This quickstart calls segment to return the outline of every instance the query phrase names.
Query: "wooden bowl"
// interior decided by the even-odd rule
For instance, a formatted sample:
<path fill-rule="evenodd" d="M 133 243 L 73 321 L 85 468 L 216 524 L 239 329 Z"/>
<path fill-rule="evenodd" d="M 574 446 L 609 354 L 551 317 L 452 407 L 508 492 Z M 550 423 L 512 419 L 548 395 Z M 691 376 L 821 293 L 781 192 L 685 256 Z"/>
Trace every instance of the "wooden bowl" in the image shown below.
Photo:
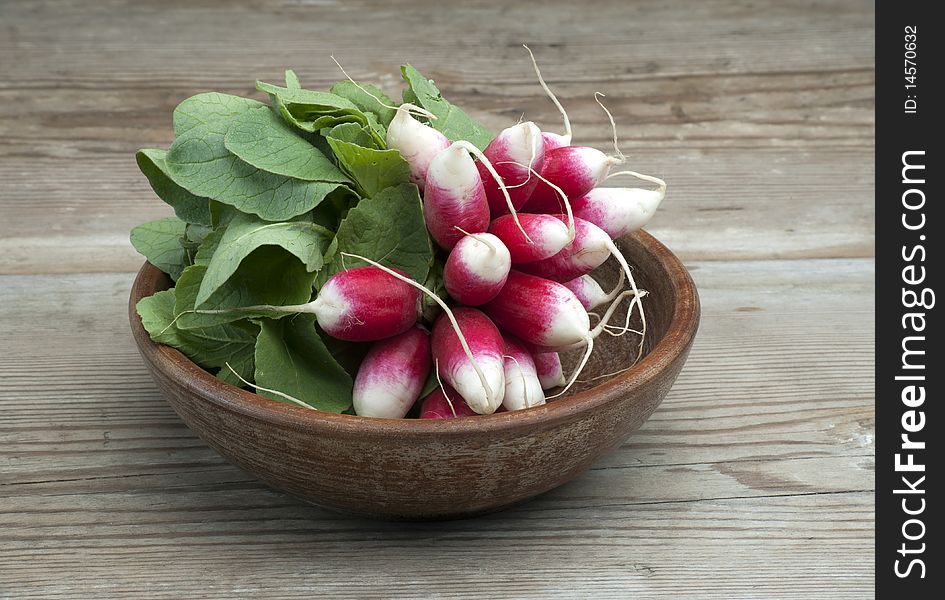
<path fill-rule="evenodd" d="M 644 357 L 632 368 L 594 384 L 585 383 L 569 395 L 523 411 L 449 420 L 381 419 L 317 412 L 270 400 L 220 381 L 172 348 L 152 342 L 134 309 L 138 300 L 170 286 L 170 279 L 146 262 L 134 282 L 129 305 L 131 327 L 139 350 L 161 391 L 189 428 L 227 459 L 276 488 L 318 505 L 372 517 L 395 519 L 440 519 L 465 517 L 501 509 L 561 485 L 589 468 L 600 456 L 616 448 L 652 414 L 671 387 L 687 357 L 698 326 L 700 310 L 697 292 L 687 270 L 664 245 L 642 231 L 618 242 L 634 271 L 638 285 L 651 293 L 645 304 L 648 326 Z M 619 338 L 602 335 L 582 379 L 625 369 L 635 355 L 638 338 L 630 334 Z M 597 275 L 615 279 L 616 269 Z"/>

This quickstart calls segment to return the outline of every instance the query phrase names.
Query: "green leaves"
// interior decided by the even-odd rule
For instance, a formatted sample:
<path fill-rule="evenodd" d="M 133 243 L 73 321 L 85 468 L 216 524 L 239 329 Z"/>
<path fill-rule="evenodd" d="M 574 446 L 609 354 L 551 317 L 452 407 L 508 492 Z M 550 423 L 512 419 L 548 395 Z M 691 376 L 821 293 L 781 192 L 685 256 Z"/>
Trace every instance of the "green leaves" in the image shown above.
<path fill-rule="evenodd" d="M 362 111 L 349 100 L 328 92 L 285 88 L 262 82 L 256 82 L 257 89 L 269 94 L 273 104 L 280 114 L 289 124 L 308 132 L 316 132 L 323 128 L 347 122 L 357 122 L 363 125 L 368 125 L 367 118 Z"/>
<path fill-rule="evenodd" d="M 210 92 L 195 95 L 181 102 L 174 111 L 173 120 L 175 135 L 180 136 L 198 126 L 220 121 L 226 121 L 252 108 L 265 106 L 258 101 L 222 93 Z"/>
<path fill-rule="evenodd" d="M 339 140 L 367 148 L 382 150 L 386 149 L 386 145 L 379 144 L 373 135 L 370 128 L 354 123 L 344 123 L 333 127 L 329 129 L 323 130 L 326 143 L 328 143 L 328 139 L 334 139 Z"/>
<path fill-rule="evenodd" d="M 342 258 L 342 253 L 358 254 L 400 270 L 442 293 L 442 267 L 432 270 L 434 250 L 424 224 L 419 190 L 410 183 L 409 166 L 398 151 L 386 149 L 386 129 L 396 114 L 393 101 L 377 87 L 342 80 L 327 91 L 304 90 L 295 72 L 285 71 L 285 87 L 259 82 L 256 88 L 269 95 L 271 107 L 252 99 L 214 92 L 198 94 L 183 101 L 173 112 L 175 140 L 167 150 L 141 149 L 135 159 L 156 194 L 172 207 L 177 217 L 145 223 L 131 232 L 133 246 L 177 282 L 174 288 L 141 300 L 136 308 L 153 340 L 177 348 L 199 365 L 234 385 L 243 385 L 227 363 L 242 377 L 328 412 L 351 411 L 352 378 L 370 345 L 333 340 L 318 329 L 308 307 L 320 284 L 336 271 L 360 265 L 358 259 Z M 432 124 L 452 139 L 466 139 L 483 148 L 492 135 L 441 97 L 434 84 L 407 65 L 402 70 L 408 85 L 403 97 L 439 116 Z M 259 390 L 262 395 L 285 401 L 277 394 Z"/>
<path fill-rule="evenodd" d="M 240 160 L 225 147 L 226 122 L 214 121 L 209 123 L 195 126 L 176 139 L 167 152 L 166 161 L 168 171 L 176 183 L 197 195 L 209 197 L 234 207 L 243 212 L 251 213 L 272 221 L 286 220 L 313 209 L 331 192 L 339 187 L 338 183 L 304 181 L 264 171 Z"/>
<path fill-rule="evenodd" d="M 323 263 L 323 255 L 333 234 L 322 227 L 311 223 L 297 221 L 274 223 L 262 221 L 249 215 L 239 215 L 230 223 L 218 244 L 219 248 L 213 253 L 194 302 L 197 309 L 221 288 L 236 271 L 244 259 L 261 246 L 277 246 L 283 248 L 301 261 L 307 272 L 311 273 L 320 269 Z"/>
<path fill-rule="evenodd" d="M 158 149 L 141 149 L 136 154 L 136 160 L 139 168 L 146 177 L 155 193 L 174 209 L 176 215 L 183 221 L 203 225 L 211 225 L 211 213 L 210 206 L 213 201 L 208 198 L 197 196 L 192 194 L 182 187 L 174 183 L 167 171 L 165 160 L 166 152 Z"/>
<path fill-rule="evenodd" d="M 149 262 L 169 275 L 176 280 L 188 263 L 186 251 L 181 244 L 181 237 L 185 234 L 186 223 L 173 217 L 153 221 L 137 226 L 131 231 L 130 240 L 135 249 L 146 257 Z"/>
<path fill-rule="evenodd" d="M 367 263 L 341 256 L 341 252 L 356 254 L 404 271 L 415 280 L 421 282 L 425 281 L 433 259 L 433 250 L 424 222 L 418 189 L 412 183 L 386 189 L 372 198 L 364 199 L 350 211 L 339 227 L 336 235 L 328 274 Z"/>
<path fill-rule="evenodd" d="M 249 379 L 253 377 L 256 336 L 259 328 L 248 321 L 238 323 L 188 330 L 180 330 L 174 323 L 175 294 L 174 290 L 165 290 L 140 300 L 136 306 L 136 310 L 141 317 L 143 325 L 154 341 L 176 348 L 192 360 L 203 367 L 220 370 L 218 377 L 233 384 L 238 381 L 224 364 L 228 362 L 243 378 Z"/>
<path fill-rule="evenodd" d="M 404 102 L 412 103 L 421 107 L 436 115 L 437 119 L 430 122 L 431 126 L 440 131 L 451 141 L 466 140 L 483 150 L 495 136 L 484 127 L 473 120 L 464 112 L 444 99 L 432 80 L 427 79 L 409 64 L 401 67 L 402 76 L 409 86 L 403 95 Z"/>
<path fill-rule="evenodd" d="M 408 164 L 402 157 L 398 150 L 379 150 L 362 146 L 333 137 L 328 137 L 327 140 L 342 167 L 356 184 L 359 191 L 365 196 L 374 196 L 386 188 L 410 182 L 410 169 Z M 349 127 L 346 125 L 338 127 Z"/>
<path fill-rule="evenodd" d="M 349 81 L 341 81 L 332 86 L 331 92 L 349 100 L 367 115 L 373 115 L 381 126 L 386 130 L 396 113 L 396 108 L 388 108 L 395 105 L 394 101 L 387 96 L 378 88 L 372 85 L 355 84 Z"/>
<path fill-rule="evenodd" d="M 197 298 L 208 269 L 207 265 L 195 264 L 185 269 L 177 282 L 175 313 L 179 315 L 178 326 L 184 329 L 194 329 L 233 321 L 244 318 L 266 316 L 277 319 L 287 313 L 283 310 L 276 310 L 279 306 L 305 304 L 311 299 L 313 282 L 317 274 L 308 271 L 298 258 L 278 246 L 261 246 L 249 254 L 230 277 L 197 305 Z M 256 307 L 261 305 L 275 307 L 248 310 L 244 307 Z"/>
<path fill-rule="evenodd" d="M 323 411 L 342 412 L 351 406 L 353 382 L 349 374 L 335 361 L 316 331 L 314 315 L 298 315 L 276 321 L 263 321 L 255 348 L 255 380 L 257 385 L 279 391 Z M 261 390 L 258 394 L 280 401 L 287 401 L 278 395 Z"/>
<path fill-rule="evenodd" d="M 244 112 L 232 120 L 224 138 L 224 146 L 241 160 L 261 170 L 302 180 L 344 183 L 348 181 L 344 174 L 322 153 L 298 135 L 272 110 L 263 106 Z"/>

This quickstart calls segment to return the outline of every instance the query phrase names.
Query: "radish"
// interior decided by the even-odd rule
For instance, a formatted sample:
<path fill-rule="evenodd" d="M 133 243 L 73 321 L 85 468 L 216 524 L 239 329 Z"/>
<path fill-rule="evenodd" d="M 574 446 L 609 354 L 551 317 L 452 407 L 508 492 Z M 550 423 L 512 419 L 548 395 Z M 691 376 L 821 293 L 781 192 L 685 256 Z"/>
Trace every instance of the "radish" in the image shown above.
<path fill-rule="evenodd" d="M 452 311 L 458 331 L 462 333 L 467 341 L 469 353 L 465 353 L 460 340 L 443 313 L 439 316 L 433 326 L 432 339 L 432 353 L 437 371 L 478 414 L 492 414 L 502 402 L 505 387 L 503 358 L 505 343 L 494 323 L 482 312 L 474 308 L 459 307 Z M 476 361 L 470 360 L 470 353 Z"/>
<path fill-rule="evenodd" d="M 570 145 L 570 135 L 562 135 L 549 132 L 542 132 L 543 143 L 545 152 Z"/>
<path fill-rule="evenodd" d="M 661 179 L 629 171 L 611 174 L 608 178 L 622 174 L 630 174 L 641 179 L 655 183 L 659 186 L 657 190 L 637 188 L 596 188 L 571 203 L 574 216 L 593 223 L 602 229 L 614 240 L 646 225 L 665 196 L 667 184 Z"/>
<path fill-rule="evenodd" d="M 634 292 L 625 292 L 614 301 L 599 324 L 591 331 L 588 314 L 573 293 L 560 283 L 512 270 L 507 282 L 496 298 L 482 307 L 498 326 L 507 332 L 516 336 L 531 347 L 533 355 L 538 353 L 586 347 L 583 358 L 565 387 L 558 395 L 566 393 L 583 369 L 593 350 L 595 338 L 603 332 L 622 298 Z"/>
<path fill-rule="evenodd" d="M 563 249 L 571 240 L 567 226 L 555 216 L 543 214 L 530 214 L 522 213 L 517 216 L 522 228 L 517 227 L 511 215 L 503 215 L 493 220 L 490 226 L 489 231 L 503 242 L 509 251 L 512 263 L 520 263 L 540 260 L 551 257 Z M 532 243 L 523 235 L 522 230 L 526 232 Z"/>
<path fill-rule="evenodd" d="M 353 390 L 353 405 L 357 415 L 362 416 L 388 418 L 403 418 L 418 398 L 431 367 L 429 334 L 422 328 L 415 326 L 403 333 L 374 343 L 359 367 Z"/>
<path fill-rule="evenodd" d="M 479 171 L 470 154 L 477 155 L 498 184 L 508 205 L 513 205 L 503 182 L 487 158 L 474 146 L 468 142 L 458 141 L 436 155 L 430 163 L 427 171 L 423 204 L 424 219 L 431 237 L 443 248 L 449 250 L 464 236 L 464 232 L 479 233 L 487 230 L 490 218 L 489 205 Z"/>
<path fill-rule="evenodd" d="M 497 236 L 487 233 L 465 235 L 453 248 L 445 264 L 443 275 L 444 286 L 451 297 L 463 304 L 470 306 L 477 306 L 489 301 L 496 296 L 504 285 L 511 267 L 510 252 Z"/>
<path fill-rule="evenodd" d="M 539 181 L 531 177 L 530 167 L 540 172 L 544 162 L 544 148 L 540 130 L 533 122 L 524 122 L 502 130 L 483 152 L 507 187 L 512 206 L 517 212 L 526 202 Z M 509 208 L 496 180 L 494 180 L 483 162 L 478 162 L 477 166 L 482 179 L 492 216 L 510 213 Z"/>
<path fill-rule="evenodd" d="M 436 389 L 422 401 L 419 419 L 446 419 L 477 415 L 462 398 L 450 386 L 445 386 L 440 389 Z"/>
<path fill-rule="evenodd" d="M 614 251 L 619 252 L 608 235 L 601 229 L 592 223 L 576 217 L 575 222 L 576 237 L 572 243 L 550 258 L 516 265 L 522 271 L 560 282 L 568 281 L 590 272 L 605 262 Z M 563 221 L 565 215 L 553 215 Z"/>
<path fill-rule="evenodd" d="M 415 119 L 414 114 L 435 120 L 436 116 L 422 108 L 408 103 L 402 104 L 398 107 L 388 105 L 375 95 L 352 79 L 334 56 L 330 56 L 347 79 L 361 91 L 372 98 L 382 107 L 396 110 L 395 116 L 387 127 L 386 142 L 388 148 L 398 150 L 410 168 L 411 181 L 423 191 L 429 164 L 436 155 L 450 145 L 449 139 L 441 132 Z"/>
<path fill-rule="evenodd" d="M 595 148 L 580 146 L 565 146 L 545 152 L 544 165 L 540 173 L 545 179 L 561 188 L 568 198 L 577 198 L 585 195 L 604 181 L 611 166 L 623 162 L 620 158 L 609 157 Z M 538 181 L 525 207 L 529 212 L 558 213 L 565 211 L 561 198 L 546 182 Z"/>
<path fill-rule="evenodd" d="M 459 229 L 476 233 L 484 231 L 488 228 L 489 208 L 481 178 L 473 160 L 462 146 L 454 144 L 437 154 L 430 163 L 426 178 L 423 206 L 424 219 L 431 237 L 442 247 L 449 250 L 465 235 Z"/>
<path fill-rule="evenodd" d="M 342 255 L 364 260 L 372 265 L 344 270 L 332 275 L 321 288 L 316 299 L 306 304 L 281 306 L 261 305 L 237 307 L 226 309 L 191 309 L 176 316 L 174 320 L 187 313 L 215 315 L 262 314 L 288 314 L 305 313 L 314 314 L 320 327 L 331 336 L 342 340 L 359 342 L 380 340 L 403 333 L 416 323 L 420 312 L 420 295 L 416 288 L 421 286 L 407 277 L 359 256 L 343 253 Z"/>
<path fill-rule="evenodd" d="M 536 367 L 536 371 L 542 388 L 545 390 L 557 387 L 564 386 L 566 381 L 558 352 L 533 352 L 532 356 Z"/>
<path fill-rule="evenodd" d="M 547 85 L 542 76 L 533 53 L 528 46 L 523 44 L 523 47 L 528 51 L 537 77 L 540 85 L 552 101 L 562 116 L 564 121 L 565 133 L 562 135 L 549 132 L 542 132 L 543 147 L 545 152 L 558 148 L 571 145 L 572 133 L 571 126 L 569 118 L 566 112 L 554 94 Z"/>
<path fill-rule="evenodd" d="M 420 295 L 417 290 L 373 266 L 363 266 L 341 271 L 331 276 L 321 288 L 316 299 L 308 305 L 312 310 L 298 312 L 314 312 L 320 327 L 332 337 L 349 341 L 375 341 L 405 332 L 417 321 L 420 307 Z"/>
<path fill-rule="evenodd" d="M 543 178 L 535 188 L 525 208 L 532 212 L 560 213 L 565 211 L 558 190 L 548 183 L 554 184 L 564 192 L 569 199 L 582 197 L 598 186 L 606 179 L 611 166 L 624 163 L 626 158 L 619 148 L 615 122 L 612 115 L 599 99 L 603 94 L 595 91 L 595 100 L 607 114 L 613 130 L 614 156 L 607 156 L 602 152 L 591 147 L 571 146 L 561 147 L 546 151 L 544 165 L 541 172 Z"/>
<path fill-rule="evenodd" d="M 601 305 L 611 301 L 616 297 L 622 288 L 625 276 L 621 270 L 619 281 L 615 288 L 610 293 L 606 292 L 601 288 L 600 284 L 589 275 L 583 275 L 577 278 L 564 282 L 563 285 L 572 291 L 587 311 L 591 310 Z"/>
<path fill-rule="evenodd" d="M 430 164 L 436 156 L 450 146 L 450 142 L 446 136 L 431 126 L 421 123 L 410 114 L 409 109 L 417 108 L 412 105 L 406 104 L 399 107 L 387 130 L 386 140 L 388 148 L 400 151 L 401 155 L 410 167 L 411 181 L 423 191 Z"/>
<path fill-rule="evenodd" d="M 636 306 L 639 312 L 645 333 L 646 323 L 642 302 L 643 295 L 637 287 L 631 270 L 624 256 L 606 233 L 594 224 L 579 218 L 574 219 L 576 235 L 575 240 L 559 253 L 548 259 L 517 265 L 520 270 L 535 275 L 559 282 L 570 281 L 588 273 L 605 262 L 609 254 L 613 255 L 617 260 L 631 287 L 631 295 L 637 296 L 631 307 Z M 554 215 L 564 221 L 566 215 Z M 628 311 L 627 321 L 629 324 L 630 316 Z M 643 341 L 641 334 L 641 350 Z"/>
<path fill-rule="evenodd" d="M 509 278 L 498 295 L 483 307 L 496 322 L 532 346 L 532 351 L 573 349 L 586 346 L 584 356 L 566 386 L 556 397 L 568 391 L 584 368 L 593 350 L 595 338 L 608 327 L 608 322 L 622 299 L 628 296 L 634 296 L 627 314 L 627 323 L 616 336 L 628 332 L 633 305 L 638 307 L 642 324 L 637 355 L 634 363 L 642 357 L 646 330 L 646 319 L 641 300 L 647 293 L 637 288 L 628 264 L 617 248 L 610 241 L 615 256 L 627 275 L 632 289 L 619 295 L 592 331 L 589 327 L 589 317 L 574 294 L 562 284 L 510 270 Z M 444 301 L 433 292 L 413 280 L 365 257 L 343 252 L 340 255 L 362 260 L 428 295 L 444 309 L 434 326 L 432 351 L 436 372 L 439 379 L 439 357 L 446 359 L 447 372 L 452 379 L 448 379 L 474 409 L 491 407 L 491 413 L 502 401 L 503 386 L 496 392 L 496 353 L 504 349 L 504 343 L 494 323 L 477 309 L 461 308 L 463 319 L 474 336 L 476 354 L 469 344 L 458 319 Z M 470 366 L 480 381 L 475 384 L 469 374 Z M 498 379 L 504 382 L 504 368 L 499 368 Z M 453 332 L 446 330 L 444 318 L 449 320 Z M 456 347 L 457 340 L 466 356 L 461 356 Z M 487 370 L 479 366 L 483 358 L 486 362 Z M 442 335 L 437 336 L 437 327 Z"/>
<path fill-rule="evenodd" d="M 502 405 L 510 411 L 546 404 L 542 386 L 538 376 L 534 360 L 529 352 L 524 348 L 522 344 L 509 336 L 505 336 L 506 345 L 505 350 L 505 393 Z"/>
<path fill-rule="evenodd" d="M 504 386 L 501 353 L 504 348 L 504 342 L 494 324 L 478 310 L 467 308 L 460 308 L 463 321 L 471 333 L 476 352 L 468 341 L 458 318 L 445 302 L 435 293 L 417 282 L 368 258 L 354 254 L 342 252 L 341 256 L 362 260 L 395 278 L 423 292 L 441 307 L 442 312 L 436 320 L 431 343 L 436 375 L 439 381 L 441 356 L 450 381 L 474 408 L 492 411 L 501 403 Z M 474 383 L 470 369 L 479 380 Z M 485 370 L 480 364 L 481 360 L 485 362 Z M 498 383 L 495 376 L 498 371 Z"/>
<path fill-rule="evenodd" d="M 587 313 L 575 295 L 562 284 L 535 276 L 512 270 L 509 275 L 506 284 L 496 298 L 481 307 L 499 327 L 530 344 L 546 349 L 570 346 L 584 341 L 590 333 L 590 322 Z"/>

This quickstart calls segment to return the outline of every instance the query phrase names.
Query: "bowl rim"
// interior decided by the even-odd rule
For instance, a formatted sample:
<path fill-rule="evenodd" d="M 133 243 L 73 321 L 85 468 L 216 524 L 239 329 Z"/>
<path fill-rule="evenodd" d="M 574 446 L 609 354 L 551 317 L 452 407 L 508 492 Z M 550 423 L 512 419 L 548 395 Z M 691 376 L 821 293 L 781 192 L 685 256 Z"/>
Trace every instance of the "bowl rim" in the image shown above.
<path fill-rule="evenodd" d="M 442 419 L 399 419 L 368 417 L 311 410 L 267 398 L 223 382 L 197 365 L 176 349 L 154 342 L 144 328 L 136 310 L 137 301 L 153 292 L 153 281 L 164 274 L 146 261 L 138 272 L 131 290 L 129 302 L 129 318 L 134 338 L 144 359 L 166 375 L 220 408 L 281 427 L 309 431 L 327 427 L 340 433 L 349 432 L 365 436 L 389 436 L 393 434 L 412 436 L 449 436 L 494 433 L 530 426 L 552 426 L 611 402 L 654 379 L 688 350 L 699 324 L 700 304 L 697 290 L 687 269 L 673 253 L 653 236 L 641 230 L 616 241 L 618 246 L 627 246 L 630 238 L 646 252 L 654 255 L 657 262 L 668 274 L 676 302 L 669 326 L 657 345 L 633 367 L 591 388 L 537 407 L 470 418 Z"/>

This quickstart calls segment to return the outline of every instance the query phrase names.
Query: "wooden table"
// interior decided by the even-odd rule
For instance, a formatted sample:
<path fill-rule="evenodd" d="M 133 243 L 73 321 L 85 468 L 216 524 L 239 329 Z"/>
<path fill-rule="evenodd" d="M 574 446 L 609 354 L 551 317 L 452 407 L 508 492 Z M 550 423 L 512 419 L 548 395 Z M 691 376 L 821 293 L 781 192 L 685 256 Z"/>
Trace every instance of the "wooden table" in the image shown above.
<path fill-rule="evenodd" d="M 571 2 L 545 2 L 542 11 L 521 2 L 337 2 L 330 0 L 252 0 L 228 4 L 194 1 L 11 2 L 0 2 L 0 483 L 0 598 L 212 597 L 491 598 L 863 598 L 873 595 L 873 15 L 871 2 Z M 610 130 L 591 93 L 605 91 L 633 168 L 667 178 L 670 196 L 649 229 L 685 259 L 701 291 L 705 317 L 690 360 L 668 398 L 639 433 L 583 477 L 516 509 L 474 520 L 431 524 L 378 523 L 330 513 L 273 491 L 224 461 L 183 425 L 156 391 L 131 341 L 124 305 L 140 260 L 126 238 L 132 225 L 170 214 L 135 167 L 133 150 L 170 144 L 170 111 L 184 97 L 208 89 L 252 96 L 254 79 L 278 80 L 284 67 L 294 67 L 309 87 L 323 88 L 340 76 L 328 57 L 334 53 L 354 76 L 396 89 L 399 63 L 408 60 L 437 81 L 446 95 L 496 130 L 522 115 L 560 132 L 560 119 L 535 82 L 521 42 L 530 43 L 573 119 L 577 142 L 608 149 Z"/>

